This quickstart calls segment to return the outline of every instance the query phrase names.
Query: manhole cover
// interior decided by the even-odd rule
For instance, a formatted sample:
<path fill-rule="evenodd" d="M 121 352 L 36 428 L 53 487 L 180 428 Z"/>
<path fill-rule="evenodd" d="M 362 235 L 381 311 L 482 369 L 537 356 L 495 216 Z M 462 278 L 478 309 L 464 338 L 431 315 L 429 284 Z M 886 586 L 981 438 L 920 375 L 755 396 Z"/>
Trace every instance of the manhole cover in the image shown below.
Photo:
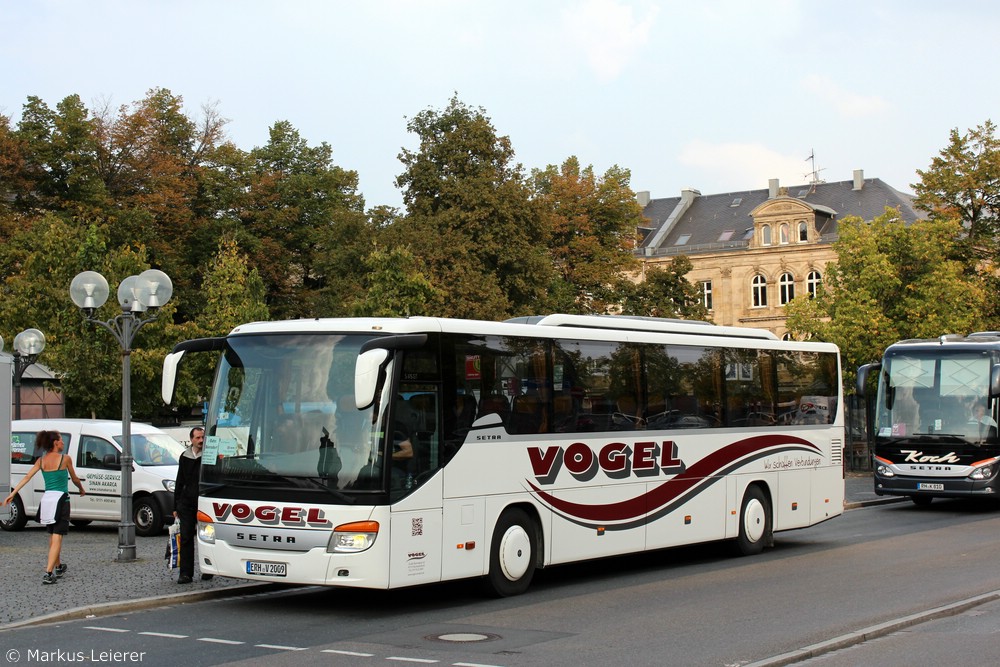
<path fill-rule="evenodd" d="M 499 635 L 488 633 L 448 633 L 444 634 L 427 636 L 426 639 L 433 641 L 456 642 L 477 642 L 492 641 L 500 638 Z"/>

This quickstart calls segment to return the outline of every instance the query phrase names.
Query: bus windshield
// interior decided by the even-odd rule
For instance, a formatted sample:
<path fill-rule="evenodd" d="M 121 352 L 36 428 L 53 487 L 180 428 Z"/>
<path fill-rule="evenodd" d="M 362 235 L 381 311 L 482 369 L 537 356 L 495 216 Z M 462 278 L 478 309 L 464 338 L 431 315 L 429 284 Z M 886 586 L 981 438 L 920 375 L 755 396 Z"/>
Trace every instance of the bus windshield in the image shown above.
<path fill-rule="evenodd" d="M 990 401 L 989 390 L 991 366 L 990 356 L 981 352 L 965 352 L 941 354 L 932 352 L 907 352 L 887 356 L 883 363 L 878 392 L 876 415 L 876 432 L 879 438 L 905 438 L 917 436 L 934 436 L 958 439 L 972 443 L 997 443 L 996 401 Z"/>
<path fill-rule="evenodd" d="M 235 484 L 249 487 L 262 486 L 333 491 L 378 490 L 383 486 L 382 461 L 379 445 L 383 431 L 379 411 L 380 400 L 365 410 L 357 410 L 354 399 L 354 371 L 359 349 L 372 336 L 328 334 L 230 336 L 219 365 L 209 411 L 201 477 L 203 493 L 211 493 L 211 488 Z"/>

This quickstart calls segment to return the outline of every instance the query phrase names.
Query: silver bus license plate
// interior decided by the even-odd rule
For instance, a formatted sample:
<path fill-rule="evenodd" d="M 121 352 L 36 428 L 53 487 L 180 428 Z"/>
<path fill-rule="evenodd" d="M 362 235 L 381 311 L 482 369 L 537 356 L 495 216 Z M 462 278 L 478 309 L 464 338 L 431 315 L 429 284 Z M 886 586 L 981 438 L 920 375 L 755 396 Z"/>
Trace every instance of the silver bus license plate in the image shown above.
<path fill-rule="evenodd" d="M 940 483 L 918 483 L 918 490 L 940 491 L 944 491 L 944 484 Z"/>
<path fill-rule="evenodd" d="M 287 573 L 287 563 L 253 561 L 246 561 L 246 573 L 249 575 L 261 575 L 268 576 L 285 577 Z"/>

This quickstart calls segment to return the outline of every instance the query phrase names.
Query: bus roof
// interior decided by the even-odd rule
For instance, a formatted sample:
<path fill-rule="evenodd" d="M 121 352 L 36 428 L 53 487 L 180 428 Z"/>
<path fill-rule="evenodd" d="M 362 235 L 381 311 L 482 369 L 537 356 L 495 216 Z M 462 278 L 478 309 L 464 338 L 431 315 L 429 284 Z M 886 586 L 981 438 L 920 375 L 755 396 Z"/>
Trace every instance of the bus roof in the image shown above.
<path fill-rule="evenodd" d="M 1000 332 L 992 331 L 988 332 L 977 332 L 966 335 L 956 334 L 946 334 L 932 339 L 908 339 L 899 341 L 889 346 L 886 350 L 887 355 L 895 352 L 918 351 L 938 351 L 945 349 L 956 351 L 967 351 L 992 349 L 1000 350 Z"/>
<path fill-rule="evenodd" d="M 545 338 L 576 337 L 596 340 L 649 341 L 665 334 L 675 335 L 677 344 L 704 345 L 712 338 L 713 344 L 745 345 L 750 341 L 756 341 L 752 346 L 770 349 L 801 349 L 830 352 L 837 350 L 832 343 L 817 342 L 781 341 L 770 331 L 741 327 L 719 326 L 708 322 L 622 316 L 554 314 L 545 316 L 518 318 L 502 322 L 416 316 L 404 318 L 322 318 L 248 323 L 234 328 L 229 336 L 259 334 L 318 333 L 373 333 L 386 335 L 434 332 L 460 333 L 478 335 L 503 335 Z"/>

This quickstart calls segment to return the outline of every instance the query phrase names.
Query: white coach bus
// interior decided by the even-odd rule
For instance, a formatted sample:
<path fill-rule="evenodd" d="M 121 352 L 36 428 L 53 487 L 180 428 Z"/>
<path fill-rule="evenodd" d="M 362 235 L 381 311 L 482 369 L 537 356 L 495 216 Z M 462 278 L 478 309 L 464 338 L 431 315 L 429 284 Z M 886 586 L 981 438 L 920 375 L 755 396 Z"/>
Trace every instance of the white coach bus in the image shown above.
<path fill-rule="evenodd" d="M 177 366 L 185 352 L 221 351 L 209 408 L 199 501 L 199 558 L 202 572 L 256 580 L 383 589 L 482 576 L 497 595 L 515 595 L 527 589 L 536 568 L 708 541 L 732 540 L 742 554 L 754 554 L 773 543 L 773 532 L 807 527 L 843 513 L 842 451 L 844 436 L 839 352 L 833 344 L 780 341 L 767 331 L 652 318 L 552 315 L 499 322 L 414 317 L 403 319 L 324 319 L 253 323 L 238 327 L 225 337 L 181 342 L 164 362 L 163 400 L 172 399 Z"/>

